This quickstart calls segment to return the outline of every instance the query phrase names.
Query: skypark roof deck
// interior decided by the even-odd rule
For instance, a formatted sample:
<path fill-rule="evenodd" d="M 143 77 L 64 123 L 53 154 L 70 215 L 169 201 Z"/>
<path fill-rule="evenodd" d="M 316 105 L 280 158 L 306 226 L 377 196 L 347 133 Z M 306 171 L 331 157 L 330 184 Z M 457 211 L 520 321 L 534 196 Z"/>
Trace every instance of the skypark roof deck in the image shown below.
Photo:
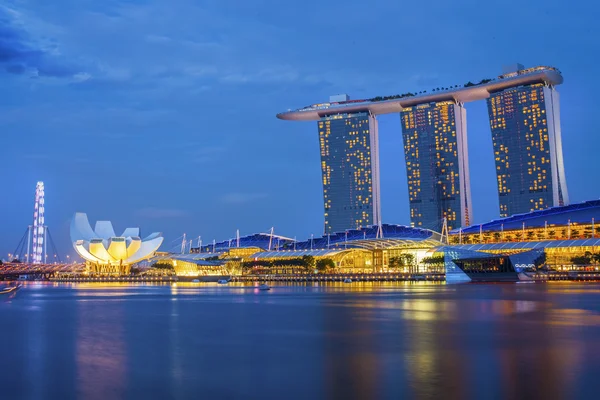
<path fill-rule="evenodd" d="M 555 67 L 539 66 L 500 76 L 496 79 L 483 83 L 437 91 L 432 93 L 426 93 L 413 95 L 409 94 L 396 98 L 385 100 L 379 100 L 371 99 L 321 103 L 295 110 L 291 110 L 277 114 L 277 118 L 284 120 L 298 120 L 305 121 L 318 120 L 325 116 L 334 114 L 367 111 L 375 115 L 393 113 L 398 113 L 407 107 L 434 102 L 450 101 L 464 103 L 489 98 L 491 93 L 514 87 L 528 84 L 543 83 L 550 85 L 557 85 L 563 83 L 563 78 L 560 72 Z"/>

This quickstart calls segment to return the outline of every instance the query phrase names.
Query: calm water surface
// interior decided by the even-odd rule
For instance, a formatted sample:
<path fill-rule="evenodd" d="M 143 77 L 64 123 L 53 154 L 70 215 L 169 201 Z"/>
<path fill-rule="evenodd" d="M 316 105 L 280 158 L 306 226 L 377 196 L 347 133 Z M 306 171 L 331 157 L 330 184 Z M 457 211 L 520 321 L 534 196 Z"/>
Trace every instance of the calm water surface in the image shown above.
<path fill-rule="evenodd" d="M 227 399 L 250 398 L 273 399 L 389 399 L 414 398 L 461 399 L 557 399 L 598 398 L 600 373 L 600 284 L 509 284 L 493 285 L 371 284 L 360 283 L 313 286 L 274 286 L 270 292 L 260 292 L 250 286 L 181 284 L 160 286 L 120 284 L 47 284 L 29 283 L 12 298 L 0 298 L 1 342 L 0 399 Z"/>

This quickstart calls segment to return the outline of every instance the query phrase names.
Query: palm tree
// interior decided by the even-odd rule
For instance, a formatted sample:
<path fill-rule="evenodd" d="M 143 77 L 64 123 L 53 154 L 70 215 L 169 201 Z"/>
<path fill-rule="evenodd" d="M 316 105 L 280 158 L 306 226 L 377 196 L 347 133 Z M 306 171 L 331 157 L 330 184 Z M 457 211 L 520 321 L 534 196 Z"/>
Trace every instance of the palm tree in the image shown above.
<path fill-rule="evenodd" d="M 527 238 L 527 240 L 532 240 L 534 238 L 534 234 L 536 234 L 532 231 L 528 231 L 526 234 Z"/>
<path fill-rule="evenodd" d="M 545 237 L 545 235 L 543 231 L 542 232 L 538 232 L 537 235 L 538 240 L 543 240 Z"/>

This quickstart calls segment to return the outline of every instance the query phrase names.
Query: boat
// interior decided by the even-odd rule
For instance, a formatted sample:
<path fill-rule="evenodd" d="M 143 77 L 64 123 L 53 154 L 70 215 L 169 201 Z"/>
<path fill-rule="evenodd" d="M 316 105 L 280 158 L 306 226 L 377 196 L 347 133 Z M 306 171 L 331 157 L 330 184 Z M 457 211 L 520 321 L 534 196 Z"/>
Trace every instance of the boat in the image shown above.
<path fill-rule="evenodd" d="M 20 288 L 22 287 L 22 284 L 17 284 L 13 286 L 7 286 L 0 290 L 0 294 L 7 294 L 15 292 Z"/>
<path fill-rule="evenodd" d="M 352 279 L 348 278 L 345 278 L 343 282 L 344 283 L 352 283 Z"/>
<path fill-rule="evenodd" d="M 193 278 L 192 283 L 198 283 L 201 281 L 198 279 L 194 279 Z"/>
<path fill-rule="evenodd" d="M 225 279 L 220 279 L 216 282 L 219 284 L 228 284 L 229 282 L 229 280 Z"/>
<path fill-rule="evenodd" d="M 268 285 L 266 284 L 262 284 L 260 285 L 259 285 L 258 289 L 262 291 L 267 291 L 271 289 L 272 288 Z"/>

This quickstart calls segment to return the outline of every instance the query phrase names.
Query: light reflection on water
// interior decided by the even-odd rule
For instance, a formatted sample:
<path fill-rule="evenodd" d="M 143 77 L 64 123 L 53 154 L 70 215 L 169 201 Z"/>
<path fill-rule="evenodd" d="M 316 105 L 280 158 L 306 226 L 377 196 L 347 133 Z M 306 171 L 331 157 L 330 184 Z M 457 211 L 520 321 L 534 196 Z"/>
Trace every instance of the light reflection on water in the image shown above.
<path fill-rule="evenodd" d="M 124 283 L 28 284 L 13 297 L 3 298 L 0 304 L 3 328 L 0 332 L 4 365 L 0 380 L 5 396 L 10 399 L 65 398 L 95 399 L 100 398 L 237 398 L 241 397 L 282 398 L 442 398 L 447 399 L 562 398 L 595 397 L 595 378 L 600 372 L 600 284 L 485 285 L 446 285 L 423 283 L 357 283 L 274 284 L 270 292 L 259 292 L 253 284 L 205 284 L 183 283 L 157 285 Z"/>

